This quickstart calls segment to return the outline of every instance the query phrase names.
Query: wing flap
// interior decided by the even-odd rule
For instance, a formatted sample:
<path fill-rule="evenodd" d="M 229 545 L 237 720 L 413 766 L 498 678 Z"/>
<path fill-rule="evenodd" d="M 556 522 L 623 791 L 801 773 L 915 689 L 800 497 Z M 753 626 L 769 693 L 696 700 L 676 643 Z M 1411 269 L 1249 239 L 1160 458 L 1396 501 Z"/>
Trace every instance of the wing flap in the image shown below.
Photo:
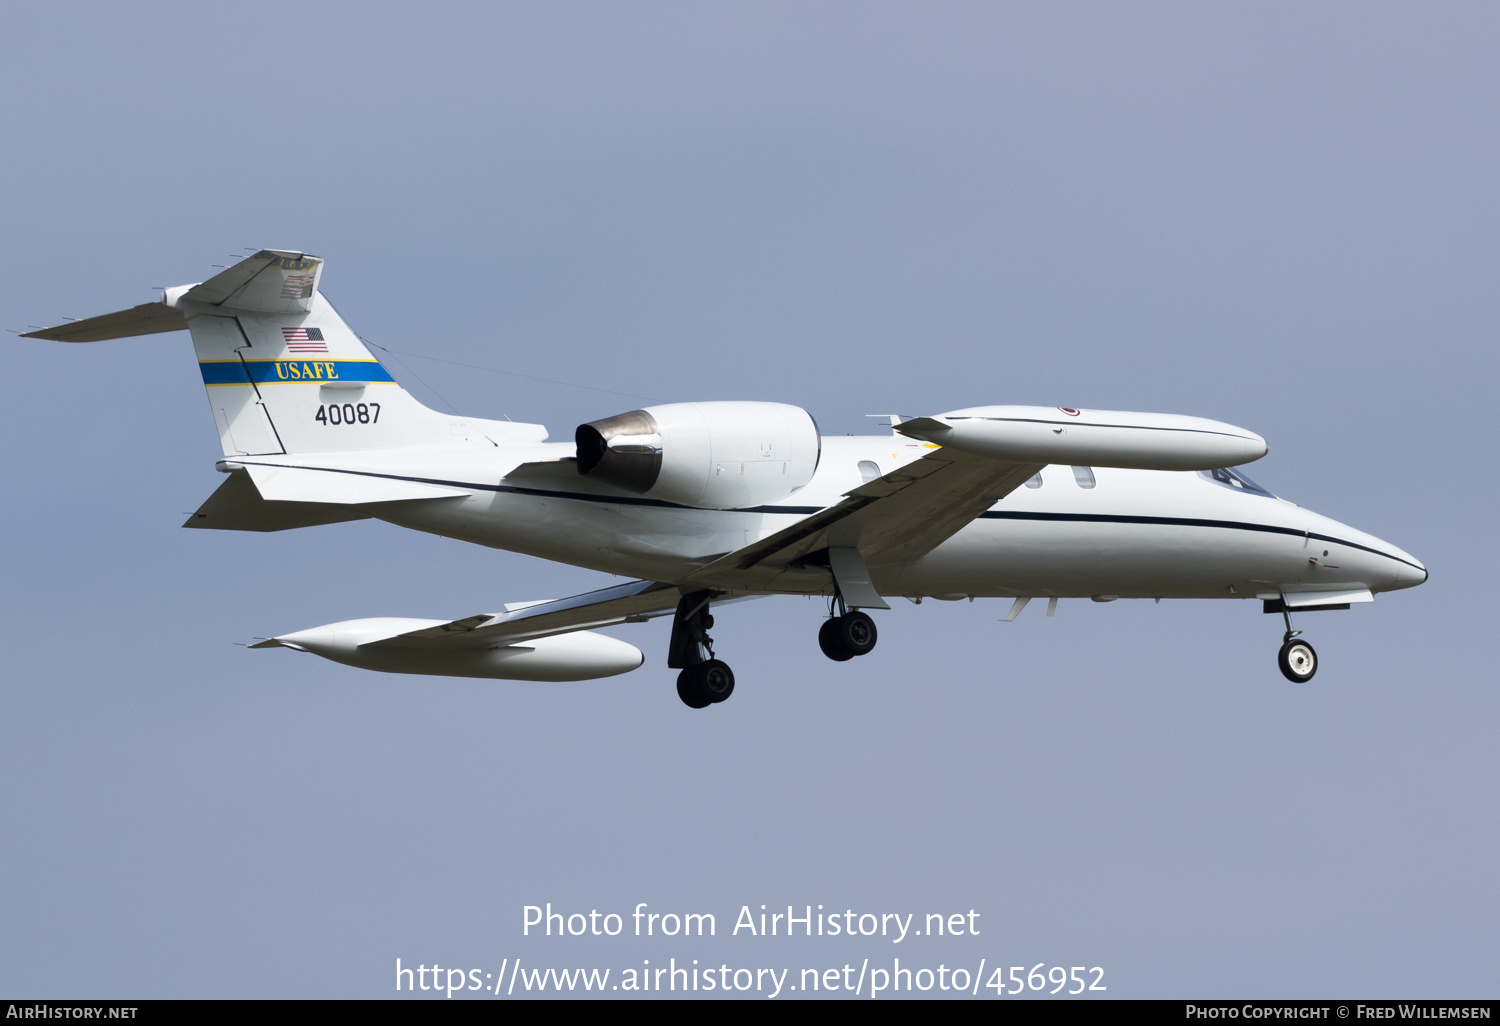
<path fill-rule="evenodd" d="M 921 556 L 952 536 L 1043 468 L 1043 464 L 1009 462 L 971 456 L 949 450 L 938 450 L 918 462 L 942 464 L 935 470 L 908 482 L 860 512 L 861 524 L 858 547 L 870 564 L 905 562 Z"/>
<path fill-rule="evenodd" d="M 465 635 L 493 619 L 493 614 L 479 614 L 472 616 L 426 628 L 397 635 L 395 639 L 383 639 L 383 641 L 406 639 L 417 641 L 433 640 Z M 381 644 L 381 641 L 370 644 Z"/>
<path fill-rule="evenodd" d="M 687 576 L 685 586 L 761 589 L 802 557 L 829 547 L 855 547 L 869 566 L 913 560 L 936 547 L 1043 468 L 1041 464 L 1006 462 L 941 448 L 845 494 L 843 502 L 811 515 L 783 530 L 726 555 Z"/>
<path fill-rule="evenodd" d="M 681 597 L 681 590 L 671 585 L 648 581 L 633 581 L 628 583 L 563 599 L 526 603 L 499 614 L 480 614 L 372 642 L 362 648 L 412 648 L 507 644 L 553 635 L 629 622 L 637 622 L 674 612 Z"/>

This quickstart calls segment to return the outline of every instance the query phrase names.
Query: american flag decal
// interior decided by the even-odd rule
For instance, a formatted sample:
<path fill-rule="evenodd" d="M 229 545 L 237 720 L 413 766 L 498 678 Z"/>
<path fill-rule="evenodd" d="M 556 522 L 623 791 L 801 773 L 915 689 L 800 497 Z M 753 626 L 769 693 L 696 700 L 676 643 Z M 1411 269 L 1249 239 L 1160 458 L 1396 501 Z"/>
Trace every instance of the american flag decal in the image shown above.
<path fill-rule="evenodd" d="M 289 352 L 296 354 L 301 353 L 328 353 L 328 348 L 321 329 L 314 327 L 282 327 L 282 332 Z"/>
<path fill-rule="evenodd" d="M 314 288 L 315 271 L 302 274 L 288 274 L 280 294 L 281 298 L 292 299 L 306 299 L 312 296 Z"/>

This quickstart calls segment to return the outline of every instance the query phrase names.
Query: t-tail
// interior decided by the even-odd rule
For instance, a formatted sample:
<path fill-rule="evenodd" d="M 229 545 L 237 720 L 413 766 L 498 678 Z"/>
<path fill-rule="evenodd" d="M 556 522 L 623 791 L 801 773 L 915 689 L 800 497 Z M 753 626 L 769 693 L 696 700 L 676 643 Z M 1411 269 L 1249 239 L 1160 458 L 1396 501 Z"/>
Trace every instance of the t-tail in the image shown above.
<path fill-rule="evenodd" d="M 546 439 L 542 426 L 447 416 L 425 406 L 405 391 L 318 291 L 325 261 L 304 252 L 263 249 L 200 284 L 169 288 L 158 302 L 28 333 L 24 337 L 71 342 L 88 342 L 189 329 L 225 457 L 382 449 L 482 447 L 528 444 Z"/>

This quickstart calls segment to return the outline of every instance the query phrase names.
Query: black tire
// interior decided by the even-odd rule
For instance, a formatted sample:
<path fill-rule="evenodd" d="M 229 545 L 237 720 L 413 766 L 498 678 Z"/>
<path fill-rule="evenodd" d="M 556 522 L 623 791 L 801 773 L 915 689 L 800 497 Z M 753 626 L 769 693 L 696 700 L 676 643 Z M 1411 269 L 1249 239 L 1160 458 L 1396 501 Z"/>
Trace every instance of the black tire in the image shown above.
<path fill-rule="evenodd" d="M 852 655 L 839 645 L 836 625 L 838 617 L 824 621 L 818 632 L 818 642 L 821 649 L 828 658 L 837 661 L 845 661 L 852 658 Z"/>
<path fill-rule="evenodd" d="M 698 709 L 705 708 L 709 705 L 725 701 L 733 692 L 735 683 L 732 671 L 727 664 L 714 658 L 685 669 L 679 674 L 677 688 L 680 699 L 691 708 Z"/>
<path fill-rule="evenodd" d="M 1278 653 L 1278 665 L 1282 673 L 1290 682 L 1302 684 L 1310 681 L 1316 673 L 1317 665 L 1317 655 L 1311 644 L 1300 638 L 1292 638 L 1283 643 Z"/>
<path fill-rule="evenodd" d="M 693 668 L 699 683 L 700 693 L 707 697 L 711 703 L 719 703 L 728 699 L 733 693 L 735 682 L 733 672 L 727 664 L 720 660 L 711 659 Z"/>
<path fill-rule="evenodd" d="M 857 610 L 833 620 L 836 641 L 840 648 L 852 657 L 865 655 L 872 651 L 878 639 L 878 634 L 874 620 L 867 613 Z"/>
<path fill-rule="evenodd" d="M 706 708 L 713 700 L 703 695 L 694 678 L 693 672 L 696 667 L 683 669 L 679 674 L 677 682 L 677 692 L 680 698 L 689 708 L 698 709 Z"/>

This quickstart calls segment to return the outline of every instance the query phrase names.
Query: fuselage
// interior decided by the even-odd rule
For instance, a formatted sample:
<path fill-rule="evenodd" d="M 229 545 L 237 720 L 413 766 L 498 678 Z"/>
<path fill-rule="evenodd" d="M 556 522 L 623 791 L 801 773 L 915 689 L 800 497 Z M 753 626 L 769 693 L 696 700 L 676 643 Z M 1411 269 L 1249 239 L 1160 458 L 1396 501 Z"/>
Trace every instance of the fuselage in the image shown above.
<path fill-rule="evenodd" d="M 1317 670 L 1316 652 L 1289 622 L 1292 609 L 1339 608 L 1427 580 L 1421 562 L 1384 541 L 1275 497 L 1234 468 L 1266 454 L 1266 439 L 1236 425 L 1186 415 L 1010 405 L 979 406 L 892 422 L 892 435 L 821 437 L 809 411 L 782 403 L 737 401 L 659 404 L 578 425 L 571 443 L 548 443 L 545 426 L 450 416 L 428 408 L 406 392 L 319 292 L 323 260 L 303 252 L 262 249 L 202 283 L 165 289 L 161 301 L 29 333 L 25 336 L 79 343 L 189 329 L 229 476 L 183 526 L 207 529 L 273 531 L 372 517 L 413 529 L 632 578 L 592 592 L 453 620 L 364 618 L 265 639 L 255 647 L 291 647 L 369 669 L 529 680 L 578 680 L 626 672 L 642 664 L 640 650 L 591 629 L 672 614 L 668 666 L 678 670 L 678 696 L 693 709 L 717 704 L 733 693 L 733 673 L 712 651 L 710 602 L 764 594 L 833 595 L 817 638 L 824 655 L 841 662 L 872 651 L 878 631 L 866 609 L 888 608 L 887 598 L 1014 597 L 1011 618 L 1035 597 L 1259 598 L 1288 615 L 1278 665 L 1287 679 L 1304 684 Z"/>
<path fill-rule="evenodd" d="M 1422 584 L 1428 574 L 1417 558 L 1382 540 L 1280 498 L 1202 473 L 1047 466 L 1030 486 L 1016 489 L 952 537 L 910 563 L 871 566 L 873 581 L 884 596 L 950 598 L 1004 596 L 1212 598 L 1270 598 L 1285 592 L 1387 591 Z M 673 582 L 725 553 L 741 548 L 840 501 L 845 493 L 934 449 L 899 436 L 826 437 L 816 475 L 806 487 L 779 502 L 746 510 L 701 510 L 636 496 L 577 475 L 572 444 L 554 443 L 485 452 L 387 451 L 378 455 L 383 472 L 463 485 L 474 491 L 470 499 L 371 508 L 376 517 L 407 527 L 620 575 Z M 807 575 L 788 574 L 768 589 L 792 594 L 826 590 Z"/>

